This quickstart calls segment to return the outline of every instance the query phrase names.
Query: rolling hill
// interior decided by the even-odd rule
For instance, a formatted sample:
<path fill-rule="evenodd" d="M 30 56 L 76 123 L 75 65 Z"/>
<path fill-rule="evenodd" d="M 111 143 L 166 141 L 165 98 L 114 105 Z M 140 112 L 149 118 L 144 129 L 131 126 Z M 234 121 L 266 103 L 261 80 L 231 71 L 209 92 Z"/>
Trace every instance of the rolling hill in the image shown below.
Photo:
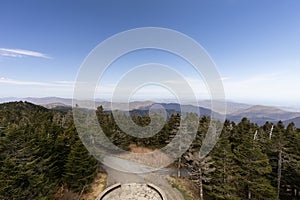
<path fill-rule="evenodd" d="M 244 117 L 246 117 L 251 121 L 260 125 L 264 124 L 267 121 L 276 123 L 280 120 L 288 123 L 294 121 L 297 127 L 300 127 L 300 112 L 294 112 L 282 109 L 275 107 L 259 105 L 254 105 L 254 106 L 247 104 L 232 102 L 226 102 L 227 108 L 227 113 L 226 118 L 237 123 Z M 72 105 L 72 99 L 64 98 L 53 97 L 35 98 L 13 98 L 0 98 L 0 103 L 6 102 L 17 101 L 25 101 L 40 105 L 48 108 L 68 111 Z M 212 112 L 210 109 L 211 102 L 208 100 L 199 101 L 199 106 L 193 105 L 183 105 L 181 106 L 177 103 L 158 103 L 161 105 L 167 110 L 168 114 L 179 113 L 181 112 L 181 107 L 184 112 L 194 112 L 198 109 L 201 116 L 206 115 L 210 116 Z M 117 102 L 113 104 L 113 108 L 123 111 L 127 111 L 130 110 L 132 115 L 146 114 L 147 112 L 155 102 L 149 101 L 136 101 L 130 102 L 129 109 L 127 103 L 121 102 Z M 104 109 L 108 111 L 111 110 L 111 102 L 105 101 L 98 99 L 95 103 L 95 107 L 102 105 Z M 93 100 L 77 100 L 80 104 L 80 106 L 84 108 L 94 104 Z M 215 112 L 216 117 L 222 117 L 223 115 L 219 113 Z"/>
<path fill-rule="evenodd" d="M 292 122 L 294 123 L 296 127 L 300 128 L 300 117 L 297 117 L 295 118 L 283 121 L 285 125 L 287 125 Z"/>
<path fill-rule="evenodd" d="M 256 105 L 249 108 L 239 110 L 227 116 L 228 119 L 237 122 L 241 120 L 244 117 L 248 118 L 251 121 L 260 125 L 264 124 L 267 121 L 272 122 L 276 122 L 280 120 L 283 121 L 289 120 L 298 117 L 300 117 L 300 113 L 298 112 L 293 112 L 287 111 L 274 107 L 266 106 Z"/>

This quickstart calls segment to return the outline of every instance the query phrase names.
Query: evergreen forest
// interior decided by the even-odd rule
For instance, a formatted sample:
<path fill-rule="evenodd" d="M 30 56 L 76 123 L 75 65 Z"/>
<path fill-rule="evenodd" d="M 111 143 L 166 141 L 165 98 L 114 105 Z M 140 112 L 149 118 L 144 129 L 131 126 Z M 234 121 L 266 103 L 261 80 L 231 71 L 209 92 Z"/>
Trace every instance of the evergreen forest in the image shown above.
<path fill-rule="evenodd" d="M 211 121 L 209 116 L 204 116 L 199 119 L 199 125 L 195 139 L 186 152 L 169 167 L 179 170 L 178 176 L 183 176 L 184 172 L 188 172 L 188 178 L 194 181 L 199 192 L 199 200 L 210 200 L 215 199 L 242 200 L 246 199 L 261 200 L 269 199 L 293 200 L 300 199 L 300 130 L 292 122 L 286 126 L 281 121 L 274 123 L 266 122 L 263 126 L 259 126 L 244 118 L 237 124 L 227 120 L 224 125 L 218 141 L 211 152 L 205 157 L 199 157 L 198 153 Z M 59 188 L 64 187 L 78 193 L 88 191 L 91 184 L 97 173 L 102 170 L 100 162 L 90 155 L 78 136 L 73 120 L 73 115 L 71 109 L 49 109 L 30 103 L 21 101 L 0 104 L 0 200 L 21 199 L 54 199 Z M 100 126 L 110 140 L 117 146 L 125 150 L 130 150 L 130 145 L 135 144 L 136 146 L 157 149 L 166 146 L 175 135 L 180 123 L 180 114 L 170 114 L 163 128 L 154 136 L 144 139 L 134 137 L 123 132 L 117 125 L 111 112 L 105 110 L 100 106 L 96 111 Z M 147 126 L 151 120 L 149 115 L 124 115 L 124 117 L 131 117 L 134 122 L 141 126 Z"/>

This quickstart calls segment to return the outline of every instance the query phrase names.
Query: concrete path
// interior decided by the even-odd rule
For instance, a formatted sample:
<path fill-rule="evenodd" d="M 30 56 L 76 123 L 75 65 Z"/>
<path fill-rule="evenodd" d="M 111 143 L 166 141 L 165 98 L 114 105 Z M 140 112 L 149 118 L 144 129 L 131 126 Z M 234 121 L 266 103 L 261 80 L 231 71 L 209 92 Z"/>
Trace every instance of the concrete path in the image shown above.
<path fill-rule="evenodd" d="M 165 168 L 161 169 L 156 169 L 150 166 L 145 165 L 124 159 L 119 158 L 111 156 L 105 156 L 103 160 L 107 165 L 115 167 L 113 168 L 115 169 L 105 166 L 104 167 L 108 175 L 107 186 L 112 185 L 116 183 L 126 184 L 131 183 L 151 183 L 157 186 L 163 190 L 169 200 L 184 200 L 184 199 L 180 192 L 171 186 L 166 179 L 170 174 L 174 173 L 174 171 L 169 170 Z"/>

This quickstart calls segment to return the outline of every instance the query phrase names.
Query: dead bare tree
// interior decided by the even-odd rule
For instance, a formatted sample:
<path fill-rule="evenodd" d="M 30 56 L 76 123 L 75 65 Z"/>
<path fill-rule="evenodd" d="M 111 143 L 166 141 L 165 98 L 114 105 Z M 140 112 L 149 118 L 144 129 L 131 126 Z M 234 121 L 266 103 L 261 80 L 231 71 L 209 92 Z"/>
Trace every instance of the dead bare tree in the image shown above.
<path fill-rule="evenodd" d="M 253 140 L 256 140 L 257 138 L 258 131 L 256 129 Z"/>
<path fill-rule="evenodd" d="M 273 138 L 272 137 L 273 129 L 274 129 L 274 125 L 272 125 L 269 135 L 269 139 Z"/>
<path fill-rule="evenodd" d="M 204 157 L 200 157 L 198 152 L 188 152 L 185 158 L 188 161 L 187 164 L 188 165 L 190 178 L 197 184 L 199 191 L 199 198 L 200 200 L 204 200 L 203 193 L 203 182 L 209 182 L 210 180 L 211 179 L 209 174 L 214 171 L 216 170 L 214 169 L 216 168 L 212 167 L 213 161 L 212 161 L 210 156 Z"/>

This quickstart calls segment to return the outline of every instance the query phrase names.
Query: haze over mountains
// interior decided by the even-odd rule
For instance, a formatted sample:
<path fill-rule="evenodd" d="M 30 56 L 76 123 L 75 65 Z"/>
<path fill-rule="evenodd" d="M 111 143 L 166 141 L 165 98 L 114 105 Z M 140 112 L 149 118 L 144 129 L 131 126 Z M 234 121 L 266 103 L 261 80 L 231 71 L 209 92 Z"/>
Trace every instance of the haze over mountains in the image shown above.
<path fill-rule="evenodd" d="M 287 124 L 293 121 L 297 127 L 300 127 L 300 112 L 294 112 L 282 109 L 277 107 L 258 105 L 254 105 L 232 102 L 226 102 L 227 106 L 227 111 L 226 118 L 237 123 L 244 117 L 248 118 L 252 122 L 262 125 L 267 121 L 276 123 L 280 120 Z M 68 107 L 72 106 L 72 99 L 55 97 L 33 98 L 30 97 L 26 98 L 18 98 L 13 97 L 9 98 L 0 98 L 0 103 L 15 101 L 26 101 L 43 106 L 47 108 L 51 108 Z M 182 105 L 182 107 L 178 103 L 158 103 L 166 109 L 169 114 L 176 113 L 180 113 L 182 108 L 186 111 L 191 112 L 195 111 L 199 108 L 200 115 L 211 115 L 212 111 L 210 109 L 210 100 L 199 101 L 199 107 L 194 105 Z M 150 101 L 135 101 L 130 103 L 130 110 L 134 113 L 142 113 L 149 110 L 156 102 Z M 102 100 L 98 100 L 94 103 L 96 107 L 102 105 L 105 110 L 111 110 L 111 102 L 106 101 Z M 114 109 L 123 110 L 128 110 L 128 106 L 127 103 L 119 102 L 114 104 Z M 94 101 L 88 100 L 80 100 L 80 105 L 90 105 Z M 222 114 L 215 112 L 216 116 L 222 116 Z"/>

